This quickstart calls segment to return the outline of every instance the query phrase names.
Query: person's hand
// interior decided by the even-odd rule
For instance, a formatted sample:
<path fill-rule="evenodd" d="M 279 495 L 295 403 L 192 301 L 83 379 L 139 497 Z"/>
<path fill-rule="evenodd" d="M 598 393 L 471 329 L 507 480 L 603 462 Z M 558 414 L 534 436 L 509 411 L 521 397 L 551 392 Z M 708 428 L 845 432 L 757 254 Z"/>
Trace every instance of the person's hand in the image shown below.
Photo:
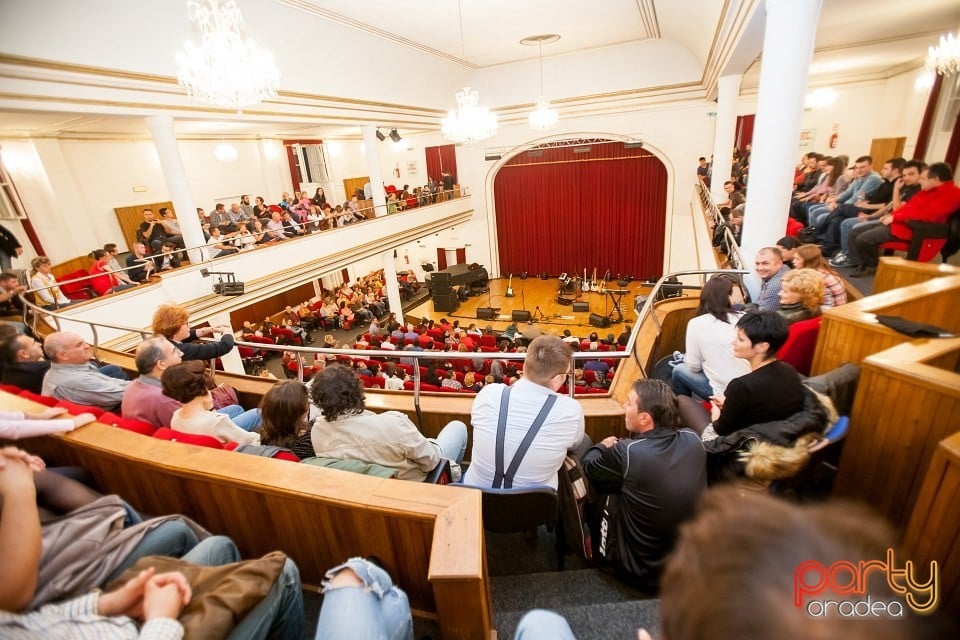
<path fill-rule="evenodd" d="M 869 218 L 868 214 L 860 212 L 857 217 L 859 222 L 860 221 L 865 221 Z"/>
<path fill-rule="evenodd" d="M 651 636 L 647 630 L 643 628 L 639 628 L 637 632 L 637 640 L 652 640 Z"/>
<path fill-rule="evenodd" d="M 41 458 L 32 455 L 16 447 L 8 446 L 0 450 L 0 471 L 9 463 L 18 461 L 23 463 L 30 469 L 35 472 L 43 471 L 46 467 L 44 462 Z"/>
<path fill-rule="evenodd" d="M 188 604 L 192 596 L 191 588 L 184 575 L 179 572 L 171 572 L 154 576 L 147 583 L 145 588 L 142 607 L 143 619 L 164 618 L 176 619 L 184 606 Z"/>
<path fill-rule="evenodd" d="M 82 413 L 72 417 L 74 428 L 77 428 L 96 421 L 96 416 L 90 413 Z"/>
<path fill-rule="evenodd" d="M 36 413 L 24 413 L 25 418 L 36 420 L 46 420 L 55 418 L 69 412 L 65 407 L 50 407 Z"/>
<path fill-rule="evenodd" d="M 832 212 L 833 211 L 837 208 L 837 203 L 834 201 L 830 201 L 827 205 L 828 210 Z"/>
<path fill-rule="evenodd" d="M 142 571 L 116 590 L 108 593 L 103 593 L 98 597 L 97 612 L 100 616 L 109 617 L 123 615 L 137 619 L 142 618 L 142 604 L 145 586 L 155 573 L 155 569 L 151 567 Z"/>
<path fill-rule="evenodd" d="M 34 470 L 25 458 L 34 458 L 26 453 L 12 447 L 5 447 L 0 458 L 0 497 L 6 498 L 16 496 L 31 496 L 35 494 Z M 25 456 L 15 455 L 11 453 L 8 457 L 7 452 L 11 449 Z"/>
<path fill-rule="evenodd" d="M 599 443 L 608 449 L 617 443 L 619 439 L 615 436 L 610 436 L 604 439 Z"/>
<path fill-rule="evenodd" d="M 893 216 L 892 214 L 888 214 L 881 219 L 881 223 L 889 226 L 893 221 Z"/>

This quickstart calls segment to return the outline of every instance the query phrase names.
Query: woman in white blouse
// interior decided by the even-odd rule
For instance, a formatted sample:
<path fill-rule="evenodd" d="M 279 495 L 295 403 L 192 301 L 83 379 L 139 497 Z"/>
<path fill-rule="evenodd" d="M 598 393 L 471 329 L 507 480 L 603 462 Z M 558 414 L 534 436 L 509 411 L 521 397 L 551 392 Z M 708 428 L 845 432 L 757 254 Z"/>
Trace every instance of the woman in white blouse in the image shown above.
<path fill-rule="evenodd" d="M 35 295 L 39 304 L 47 309 L 54 309 L 72 304 L 71 300 L 65 296 L 59 287 L 55 278 L 51 272 L 51 263 L 48 257 L 41 256 L 33 259 L 31 263 L 31 271 L 30 288 L 35 290 Z"/>

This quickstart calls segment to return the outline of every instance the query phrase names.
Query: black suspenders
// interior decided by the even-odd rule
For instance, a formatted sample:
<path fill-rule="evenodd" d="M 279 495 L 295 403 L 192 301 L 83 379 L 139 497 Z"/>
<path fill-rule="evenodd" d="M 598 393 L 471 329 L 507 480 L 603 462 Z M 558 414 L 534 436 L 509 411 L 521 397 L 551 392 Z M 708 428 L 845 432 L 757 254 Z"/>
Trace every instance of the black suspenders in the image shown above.
<path fill-rule="evenodd" d="M 511 387 L 506 385 L 502 394 L 497 430 L 495 456 L 496 469 L 492 488 L 499 489 L 511 489 L 514 476 L 533 441 L 543 424 L 552 407 L 556 403 L 557 396 L 552 394 L 548 396 L 544 404 L 526 434 L 505 471 L 504 470 L 504 450 L 506 425 Z"/>

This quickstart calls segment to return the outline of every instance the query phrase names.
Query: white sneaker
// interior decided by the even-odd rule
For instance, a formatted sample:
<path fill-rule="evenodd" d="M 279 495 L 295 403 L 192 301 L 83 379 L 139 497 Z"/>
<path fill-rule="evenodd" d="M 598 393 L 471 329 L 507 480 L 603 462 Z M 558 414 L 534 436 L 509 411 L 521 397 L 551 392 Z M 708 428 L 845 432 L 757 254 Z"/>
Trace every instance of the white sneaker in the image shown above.
<path fill-rule="evenodd" d="M 838 267 L 847 265 L 848 259 L 845 253 L 841 252 L 829 260 L 830 265 L 833 266 Z"/>

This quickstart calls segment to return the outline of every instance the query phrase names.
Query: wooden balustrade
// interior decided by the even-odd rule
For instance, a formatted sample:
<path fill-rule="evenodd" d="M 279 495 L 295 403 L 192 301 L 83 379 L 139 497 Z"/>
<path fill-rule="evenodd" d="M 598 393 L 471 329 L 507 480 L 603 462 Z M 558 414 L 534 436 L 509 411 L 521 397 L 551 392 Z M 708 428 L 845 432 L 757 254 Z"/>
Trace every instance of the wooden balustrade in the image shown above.
<path fill-rule="evenodd" d="M 492 629 L 492 612 L 485 555 L 480 491 L 373 477 L 155 439 L 94 422 L 68 434 L 31 439 L 18 443 L 21 447 L 44 457 L 51 464 L 81 466 L 90 472 L 101 491 L 118 494 L 144 513 L 183 513 L 196 520 L 212 532 L 231 536 L 245 557 L 258 556 L 279 548 L 296 561 L 305 585 L 319 585 L 326 570 L 352 556 L 376 555 L 407 594 L 415 614 L 437 617 L 444 638 L 488 639 Z M 6 409 L 38 409 L 38 405 L 0 391 L 0 404 Z"/>
<path fill-rule="evenodd" d="M 920 283 L 935 278 L 960 274 L 960 268 L 946 264 L 923 263 L 896 257 L 882 257 L 880 262 L 873 287 L 874 293 L 880 293 L 894 289 Z"/>
<path fill-rule="evenodd" d="M 944 438 L 960 430 L 960 375 L 956 372 L 960 358 L 960 338 L 948 339 L 924 339 L 902 344 L 870 356 L 863 361 L 861 376 L 851 415 L 850 430 L 845 442 L 835 487 L 835 494 L 867 502 L 900 528 L 906 526 L 911 507 L 917 501 L 923 474 L 928 467 L 938 443 Z"/>
<path fill-rule="evenodd" d="M 914 505 L 902 544 L 906 557 L 924 573 L 932 560 L 938 562 L 940 610 L 960 620 L 960 547 L 957 543 L 960 538 L 960 520 L 957 516 L 957 506 L 960 501 L 960 433 L 956 433 L 939 443 L 926 470 L 926 475 Z"/>
<path fill-rule="evenodd" d="M 813 376 L 833 369 L 847 362 L 859 363 L 868 356 L 909 340 L 909 336 L 897 332 L 878 323 L 874 314 L 899 316 L 909 320 L 938 326 L 955 333 L 960 333 L 960 316 L 957 312 L 957 301 L 960 294 L 960 274 L 935 279 L 873 295 L 829 310 L 824 313 L 812 367 Z"/>

